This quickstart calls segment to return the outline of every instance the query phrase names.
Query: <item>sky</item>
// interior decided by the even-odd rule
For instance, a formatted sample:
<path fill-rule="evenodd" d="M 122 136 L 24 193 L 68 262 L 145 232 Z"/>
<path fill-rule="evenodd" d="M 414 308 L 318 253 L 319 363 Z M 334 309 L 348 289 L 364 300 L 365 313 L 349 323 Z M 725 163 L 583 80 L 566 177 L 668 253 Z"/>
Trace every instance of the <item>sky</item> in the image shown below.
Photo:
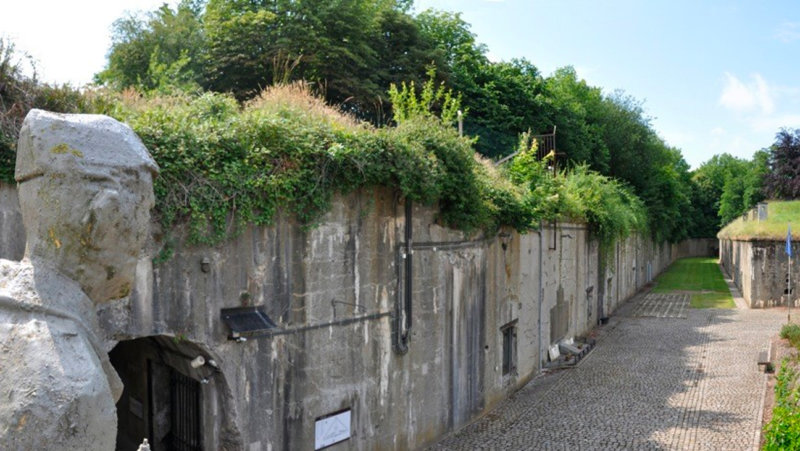
<path fill-rule="evenodd" d="M 755 151 L 769 146 L 781 127 L 800 129 L 800 1 L 624 0 L 417 0 L 414 5 L 419 12 L 430 7 L 460 13 L 480 42 L 486 44 L 493 61 L 527 58 L 546 76 L 561 66 L 573 66 L 581 78 L 610 94 L 619 89 L 641 101 L 657 133 L 670 145 L 681 149 L 685 159 L 694 169 L 715 154 L 726 153 L 749 159 Z M 91 81 L 94 74 L 102 70 L 111 41 L 111 23 L 128 11 L 149 11 L 161 5 L 164 0 L 4 0 L 0 13 L 0 36 L 11 38 L 18 48 L 35 58 L 40 80 L 81 86 Z"/>

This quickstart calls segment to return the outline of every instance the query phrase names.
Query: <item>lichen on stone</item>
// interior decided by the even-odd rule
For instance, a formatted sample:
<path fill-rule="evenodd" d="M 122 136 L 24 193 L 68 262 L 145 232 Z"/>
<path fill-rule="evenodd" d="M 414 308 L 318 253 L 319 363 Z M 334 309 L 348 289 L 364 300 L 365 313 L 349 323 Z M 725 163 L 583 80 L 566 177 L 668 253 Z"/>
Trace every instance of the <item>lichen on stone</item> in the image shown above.
<path fill-rule="evenodd" d="M 72 148 L 67 143 L 61 143 L 54 146 L 49 151 L 54 154 L 65 154 L 69 153 L 79 158 L 83 158 L 84 154 L 80 150 Z"/>

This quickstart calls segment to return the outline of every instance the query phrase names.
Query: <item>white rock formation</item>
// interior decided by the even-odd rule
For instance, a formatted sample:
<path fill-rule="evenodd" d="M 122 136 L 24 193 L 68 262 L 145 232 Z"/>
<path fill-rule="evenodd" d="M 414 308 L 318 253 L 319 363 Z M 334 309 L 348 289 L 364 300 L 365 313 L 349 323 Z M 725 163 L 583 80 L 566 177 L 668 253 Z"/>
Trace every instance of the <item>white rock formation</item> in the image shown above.
<path fill-rule="evenodd" d="M 0 441 L 2 449 L 93 450 L 114 450 L 117 425 L 115 403 L 122 391 L 120 380 L 108 360 L 107 352 L 115 344 L 105 339 L 97 323 L 97 305 L 128 296 L 133 283 L 137 257 L 149 234 L 149 211 L 153 205 L 152 179 L 158 169 L 141 142 L 129 127 L 105 116 L 87 115 L 63 115 L 34 110 L 26 117 L 20 135 L 15 176 L 19 184 L 20 206 L 27 235 L 26 252 L 22 262 L 0 261 Z"/>

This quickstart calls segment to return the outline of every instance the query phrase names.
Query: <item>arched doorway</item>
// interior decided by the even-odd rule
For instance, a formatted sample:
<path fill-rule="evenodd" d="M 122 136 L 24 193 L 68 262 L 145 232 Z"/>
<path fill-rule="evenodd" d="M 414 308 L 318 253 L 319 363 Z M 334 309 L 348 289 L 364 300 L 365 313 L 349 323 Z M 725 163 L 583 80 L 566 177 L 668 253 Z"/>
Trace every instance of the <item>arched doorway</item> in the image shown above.
<path fill-rule="evenodd" d="M 213 356 L 195 344 L 181 338 L 164 336 L 153 336 L 122 341 L 109 352 L 110 360 L 124 384 L 124 391 L 117 404 L 118 429 L 116 450 L 134 450 L 147 437 L 153 451 L 172 450 L 190 451 L 219 448 L 220 442 L 219 433 L 223 419 L 211 414 L 206 406 L 223 404 L 218 397 L 226 388 L 224 379 Z"/>

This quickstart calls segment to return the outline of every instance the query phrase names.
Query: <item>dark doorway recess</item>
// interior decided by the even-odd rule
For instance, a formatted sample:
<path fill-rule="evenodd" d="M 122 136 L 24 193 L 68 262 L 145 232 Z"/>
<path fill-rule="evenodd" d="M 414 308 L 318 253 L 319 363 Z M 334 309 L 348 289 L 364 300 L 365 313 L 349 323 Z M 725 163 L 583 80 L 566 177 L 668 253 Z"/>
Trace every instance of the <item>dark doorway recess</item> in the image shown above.
<path fill-rule="evenodd" d="M 201 450 L 211 442 L 203 433 L 207 425 L 213 432 L 215 419 L 204 417 L 204 401 L 206 397 L 215 396 L 218 371 L 207 363 L 211 358 L 191 343 L 164 336 L 155 336 L 122 341 L 109 353 L 110 361 L 123 382 L 124 390 L 117 404 L 118 427 L 116 450 L 134 450 L 147 437 L 153 451 L 192 451 Z M 193 362 L 201 356 L 204 363 Z"/>

